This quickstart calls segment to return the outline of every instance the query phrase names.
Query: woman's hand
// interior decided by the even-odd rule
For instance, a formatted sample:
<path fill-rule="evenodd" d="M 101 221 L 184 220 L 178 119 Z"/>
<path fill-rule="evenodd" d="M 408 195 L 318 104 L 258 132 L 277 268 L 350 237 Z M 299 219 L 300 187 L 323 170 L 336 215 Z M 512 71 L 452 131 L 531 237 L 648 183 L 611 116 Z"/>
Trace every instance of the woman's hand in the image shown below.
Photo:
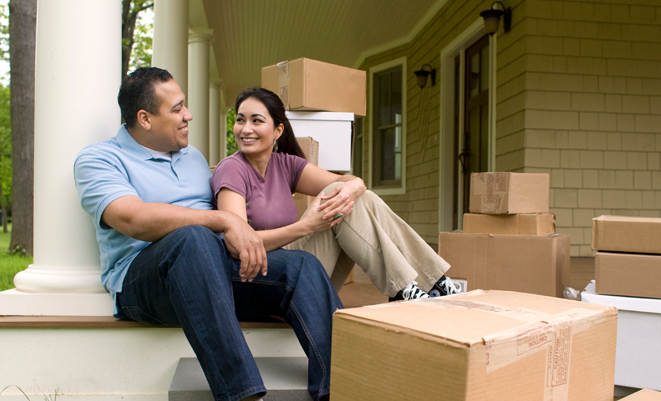
<path fill-rule="evenodd" d="M 340 223 L 353 209 L 353 206 L 360 197 L 365 192 L 366 188 L 363 182 L 360 178 L 354 178 L 341 184 L 336 187 L 328 194 L 320 197 L 321 203 L 317 210 L 324 212 L 322 219 L 331 221 L 330 227 Z M 337 217 L 339 213 L 341 216 Z"/>
<path fill-rule="evenodd" d="M 323 219 L 325 213 L 324 211 L 320 211 L 319 208 L 321 201 L 321 196 L 318 196 L 315 200 L 309 207 L 307 211 L 300 221 L 303 225 L 304 223 L 306 232 L 310 233 L 314 233 L 318 232 L 323 231 L 332 227 L 332 219 Z"/>

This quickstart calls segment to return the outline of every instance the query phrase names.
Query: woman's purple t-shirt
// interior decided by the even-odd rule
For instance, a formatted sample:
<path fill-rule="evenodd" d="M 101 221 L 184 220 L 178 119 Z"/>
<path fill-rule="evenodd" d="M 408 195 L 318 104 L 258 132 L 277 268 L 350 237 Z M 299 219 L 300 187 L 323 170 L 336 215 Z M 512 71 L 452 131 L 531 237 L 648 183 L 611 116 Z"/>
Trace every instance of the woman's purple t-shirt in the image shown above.
<path fill-rule="evenodd" d="M 222 160 L 217 166 L 211 180 L 214 204 L 215 205 L 217 195 L 222 188 L 227 188 L 243 196 L 246 201 L 246 208 L 248 223 L 254 230 L 263 230 L 277 228 L 292 224 L 298 220 L 297 208 L 292 197 L 302 172 L 308 161 L 299 157 L 282 153 L 272 153 L 266 171 L 266 176 L 262 177 L 249 163 L 242 152 L 238 151 L 233 155 Z"/>

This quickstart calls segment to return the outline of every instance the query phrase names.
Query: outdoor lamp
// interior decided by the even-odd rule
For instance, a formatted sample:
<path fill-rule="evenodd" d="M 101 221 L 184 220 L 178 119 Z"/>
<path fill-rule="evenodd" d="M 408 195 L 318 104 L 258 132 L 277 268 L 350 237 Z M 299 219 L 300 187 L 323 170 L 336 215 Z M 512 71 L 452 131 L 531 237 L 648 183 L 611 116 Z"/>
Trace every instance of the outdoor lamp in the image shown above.
<path fill-rule="evenodd" d="M 430 64 L 424 64 L 420 70 L 413 72 L 416 76 L 418 86 L 422 89 L 426 86 L 427 81 L 427 77 L 431 74 L 431 85 L 433 86 L 435 85 L 436 69 L 432 68 Z M 425 65 L 429 67 L 429 71 L 424 70 Z"/>
<path fill-rule="evenodd" d="M 511 26 L 511 7 L 505 8 L 502 2 L 498 1 L 494 1 L 491 5 L 490 9 L 481 12 L 480 15 L 484 20 L 485 30 L 489 35 L 493 35 L 497 31 L 499 27 L 499 23 L 501 16 L 504 16 L 504 33 L 510 32 Z M 498 5 L 500 5 L 500 9 L 498 8 L 493 8 Z"/>

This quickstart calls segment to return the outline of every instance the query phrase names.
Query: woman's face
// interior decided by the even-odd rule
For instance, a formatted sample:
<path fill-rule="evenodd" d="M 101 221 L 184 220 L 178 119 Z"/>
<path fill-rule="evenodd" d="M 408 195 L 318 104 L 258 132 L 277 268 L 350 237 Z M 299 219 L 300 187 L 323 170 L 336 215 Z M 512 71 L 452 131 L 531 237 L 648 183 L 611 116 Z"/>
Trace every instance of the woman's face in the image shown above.
<path fill-rule="evenodd" d="M 271 154 L 276 139 L 280 137 L 284 129 L 282 123 L 278 127 L 274 127 L 274 122 L 269 113 L 265 105 L 260 101 L 254 98 L 249 98 L 241 103 L 237 111 L 236 120 L 234 127 L 234 135 L 239 149 L 246 155 L 252 155 Z"/>

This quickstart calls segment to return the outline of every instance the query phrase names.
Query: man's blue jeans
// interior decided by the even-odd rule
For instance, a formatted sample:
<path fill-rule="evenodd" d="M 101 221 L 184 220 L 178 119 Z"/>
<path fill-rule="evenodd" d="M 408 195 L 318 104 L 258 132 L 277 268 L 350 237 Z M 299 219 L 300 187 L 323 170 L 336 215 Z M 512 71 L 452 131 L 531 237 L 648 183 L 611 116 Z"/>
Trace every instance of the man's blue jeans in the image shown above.
<path fill-rule="evenodd" d="M 322 265 L 311 255 L 302 251 L 276 250 L 268 253 L 268 273 L 265 277 L 260 274 L 250 283 L 241 283 L 239 277 L 240 262 L 234 259 L 226 249 L 222 236 L 202 226 L 189 226 L 177 230 L 145 248 L 131 264 L 124 282 L 122 293 L 117 294 L 117 304 L 126 315 L 135 320 L 157 325 L 181 326 L 199 360 L 216 400 L 239 400 L 253 394 L 266 392 L 254 360 L 246 343 L 238 321 L 262 319 L 274 315 L 281 317 L 292 326 L 309 360 L 308 371 L 308 388 L 314 400 L 329 392 L 332 319 L 333 311 L 343 307 Z"/>

